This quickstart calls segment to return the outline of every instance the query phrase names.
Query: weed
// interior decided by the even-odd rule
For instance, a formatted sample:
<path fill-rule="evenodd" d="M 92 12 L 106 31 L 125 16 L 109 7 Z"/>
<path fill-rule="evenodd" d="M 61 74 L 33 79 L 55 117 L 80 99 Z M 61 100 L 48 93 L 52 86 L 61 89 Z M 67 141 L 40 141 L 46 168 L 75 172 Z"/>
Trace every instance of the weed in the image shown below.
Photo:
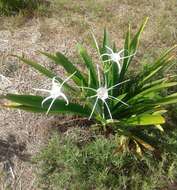
<path fill-rule="evenodd" d="M 3 15 L 14 15 L 20 12 L 20 11 L 23 12 L 27 12 L 28 10 L 28 13 L 33 11 L 39 8 L 39 10 L 40 10 L 43 4 L 42 1 L 38 0 L 0 0 L 0 14 Z"/>
<path fill-rule="evenodd" d="M 173 182 L 177 175 L 175 167 L 177 166 L 177 153 L 172 153 L 164 152 L 161 160 L 154 159 L 152 155 L 146 154 L 143 158 L 139 159 L 135 158 L 132 154 L 127 152 L 121 153 L 115 153 L 115 150 L 117 143 L 113 137 L 106 139 L 103 137 L 95 137 L 95 140 L 90 141 L 82 145 L 81 137 L 79 137 L 77 132 L 77 138 L 73 138 L 73 135 L 63 135 L 54 134 L 49 141 L 49 143 L 34 159 L 37 164 L 39 186 L 49 189 L 64 189 L 101 190 L 105 190 L 109 189 L 114 190 L 153 190 L 167 186 L 169 181 Z M 78 146 L 79 142 L 82 146 Z"/>

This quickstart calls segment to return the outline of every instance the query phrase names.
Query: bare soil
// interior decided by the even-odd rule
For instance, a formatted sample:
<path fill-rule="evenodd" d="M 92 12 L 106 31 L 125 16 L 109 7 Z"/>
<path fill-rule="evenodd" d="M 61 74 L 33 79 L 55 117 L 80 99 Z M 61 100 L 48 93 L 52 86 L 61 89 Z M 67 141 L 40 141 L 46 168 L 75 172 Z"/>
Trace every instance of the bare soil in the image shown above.
<path fill-rule="evenodd" d="M 1 74 L 6 75 L 11 82 L 11 84 L 4 84 L 2 81 L 1 92 L 29 93 L 33 94 L 35 93 L 31 88 L 43 87 L 47 86 L 50 81 L 40 75 L 27 66 L 22 64 L 16 59 L 7 55 L 14 54 L 22 55 L 22 52 L 26 57 L 40 61 L 43 65 L 48 65 L 48 61 L 45 57 L 39 56 L 38 50 L 42 50 L 54 52 L 59 51 L 66 52 L 70 55 L 76 39 L 73 37 L 72 32 L 67 29 L 59 26 L 61 25 L 54 19 L 46 19 L 45 21 L 40 21 L 37 19 L 32 19 L 25 23 L 23 27 L 11 30 L 0 30 L 0 38 L 1 44 L 0 53 L 2 57 L 1 66 Z M 0 172 L 1 189 L 11 188 L 12 189 L 37 189 L 32 166 L 29 161 L 31 156 L 33 156 L 41 147 L 46 141 L 48 134 L 48 129 L 51 124 L 49 124 L 53 117 L 47 117 L 44 115 L 35 115 L 31 113 L 27 113 L 22 111 L 12 110 L 5 110 L 1 108 L 0 111 Z M 45 34 L 45 29 L 41 27 L 47 27 L 47 34 Z M 59 72 L 54 66 L 52 68 Z M 60 71 L 60 76 L 62 72 Z"/>

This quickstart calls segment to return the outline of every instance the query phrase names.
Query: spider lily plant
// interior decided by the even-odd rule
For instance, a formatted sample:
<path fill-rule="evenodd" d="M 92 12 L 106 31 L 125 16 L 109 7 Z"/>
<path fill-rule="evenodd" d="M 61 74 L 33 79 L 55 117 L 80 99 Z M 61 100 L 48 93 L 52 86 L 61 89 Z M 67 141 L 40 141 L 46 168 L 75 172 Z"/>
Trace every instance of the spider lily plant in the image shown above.
<path fill-rule="evenodd" d="M 158 74 L 167 69 L 174 63 L 174 59 L 173 50 L 176 46 L 166 51 L 158 58 L 154 62 L 150 63 L 148 69 L 139 71 L 136 76 L 127 75 L 129 67 L 135 63 L 134 57 L 137 55 L 140 37 L 148 20 L 147 17 L 133 37 L 132 37 L 130 26 L 127 32 L 124 45 L 121 49 L 117 49 L 116 46 L 109 41 L 108 34 L 105 29 L 102 43 L 98 42 L 93 33 L 93 38 L 94 46 L 98 54 L 99 65 L 95 64 L 92 58 L 81 44 L 77 46 L 79 54 L 83 60 L 86 69 L 86 73 L 78 69 L 74 63 L 69 60 L 65 55 L 60 52 L 53 54 L 46 52 L 40 52 L 49 58 L 56 65 L 64 68 L 68 77 L 64 79 L 35 61 L 29 60 L 23 57 L 18 57 L 22 62 L 32 67 L 43 75 L 53 80 L 52 90 L 37 89 L 35 90 L 49 92 L 50 96 L 46 97 L 34 95 L 30 95 L 8 94 L 2 97 L 10 102 L 4 106 L 35 112 L 39 112 L 51 114 L 73 114 L 93 120 L 94 125 L 102 127 L 106 130 L 111 128 L 112 134 L 119 134 L 123 137 L 128 137 L 128 141 L 124 142 L 122 146 L 131 141 L 135 144 L 137 153 L 140 154 L 142 150 L 147 149 L 153 151 L 158 143 L 154 143 L 152 135 L 148 135 L 148 130 L 159 130 L 163 132 L 162 124 L 165 123 L 164 113 L 167 111 L 165 105 L 177 103 L 177 93 L 163 95 L 161 91 L 177 85 L 176 79 L 176 75 L 165 77 L 157 78 Z"/>

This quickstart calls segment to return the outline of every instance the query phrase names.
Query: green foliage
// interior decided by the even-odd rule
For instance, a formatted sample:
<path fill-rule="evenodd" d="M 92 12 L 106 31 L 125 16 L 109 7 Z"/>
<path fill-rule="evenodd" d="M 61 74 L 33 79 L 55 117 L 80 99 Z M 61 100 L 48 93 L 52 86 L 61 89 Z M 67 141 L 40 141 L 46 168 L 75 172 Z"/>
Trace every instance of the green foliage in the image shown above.
<path fill-rule="evenodd" d="M 39 4 L 39 0 L 0 0 L 0 14 L 3 15 L 5 14 L 6 15 L 16 14 L 18 12 L 25 9 L 31 10 L 31 11 L 38 8 Z"/>
<path fill-rule="evenodd" d="M 168 185 L 169 179 L 172 183 L 177 176 L 176 168 L 177 164 L 177 154 L 170 154 L 166 152 L 162 156 L 161 160 L 154 159 L 151 155 L 147 154 L 141 159 L 136 159 L 131 153 L 115 154 L 115 149 L 117 145 L 114 138 L 106 139 L 100 136 L 91 141 L 86 142 L 83 136 L 79 135 L 78 130 L 71 133 L 59 135 L 55 134 L 50 140 L 48 145 L 36 156 L 34 160 L 37 167 L 39 187 L 50 190 L 59 189 L 64 189 L 101 190 L 105 190 L 109 189 L 114 190 L 153 190 L 162 188 Z M 174 141 L 176 138 L 170 138 L 170 141 Z M 177 142 L 173 143 L 177 147 Z"/>
<path fill-rule="evenodd" d="M 72 85 L 65 83 L 63 85 L 65 92 L 70 99 L 70 106 L 65 106 L 64 100 L 56 100 L 50 110 L 51 114 L 69 113 L 77 115 L 89 117 L 95 106 L 92 118 L 96 125 L 105 130 L 106 132 L 111 130 L 113 134 L 118 133 L 124 136 L 128 136 L 136 146 L 138 155 L 143 153 L 139 150 L 147 149 L 154 150 L 158 144 L 156 140 L 155 143 L 150 134 L 153 129 L 163 131 L 161 124 L 165 123 L 165 119 L 163 115 L 166 111 L 164 106 L 167 105 L 177 103 L 177 93 L 165 94 L 162 93 L 164 89 L 168 89 L 177 86 L 176 75 L 165 77 L 156 77 L 171 66 L 174 62 L 173 50 L 176 46 L 166 51 L 156 60 L 149 64 L 149 66 L 144 70 L 138 71 L 136 75 L 127 75 L 129 67 L 135 63 L 133 59 L 137 52 L 140 36 L 147 22 L 146 18 L 140 27 L 133 37 L 131 34 L 130 26 L 125 39 L 124 48 L 124 58 L 122 60 L 121 66 L 113 61 L 106 61 L 110 58 L 107 54 L 111 53 L 110 52 L 109 48 L 112 48 L 114 52 L 117 52 L 115 45 L 110 42 L 107 31 L 105 29 L 102 44 L 98 43 L 94 35 L 93 36 L 94 44 L 97 51 L 100 63 L 98 69 L 92 58 L 84 47 L 80 44 L 77 46 L 79 54 L 83 60 L 87 72 L 83 72 L 79 69 L 63 54 L 59 52 L 52 54 L 45 52 L 40 52 L 53 61 L 56 66 L 63 67 L 67 75 L 75 74 L 72 78 L 74 85 Z M 43 106 L 40 105 L 43 99 L 42 97 L 36 96 L 22 95 L 8 94 L 2 98 L 12 101 L 6 105 L 8 107 L 21 109 L 34 112 L 46 112 L 51 102 L 49 101 Z M 57 75 L 38 63 L 24 58 L 25 57 L 18 57 L 24 63 L 31 66 L 42 74 L 49 78 L 56 76 L 56 79 L 61 83 L 64 81 L 59 77 Z M 101 86 L 110 90 L 108 95 L 114 97 L 114 99 L 99 99 L 97 93 Z M 94 100 L 90 96 L 96 96 Z"/>

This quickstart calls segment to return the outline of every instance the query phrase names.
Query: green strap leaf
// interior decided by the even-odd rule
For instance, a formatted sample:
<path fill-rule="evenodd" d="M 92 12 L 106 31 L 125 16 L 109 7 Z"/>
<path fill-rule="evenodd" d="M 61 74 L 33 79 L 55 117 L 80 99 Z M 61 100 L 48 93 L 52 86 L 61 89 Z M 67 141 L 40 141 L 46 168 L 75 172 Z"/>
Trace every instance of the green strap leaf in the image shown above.
<path fill-rule="evenodd" d="M 165 67 L 169 67 L 172 63 L 173 65 L 173 60 L 174 56 L 170 56 L 170 54 L 177 46 L 177 45 L 174 45 L 173 47 L 163 53 L 161 57 L 154 62 L 151 67 L 147 68 L 149 69 L 147 70 L 146 71 L 142 73 L 141 77 L 142 79 L 141 83 L 143 83 L 151 78 L 157 73 L 163 69 Z"/>
<path fill-rule="evenodd" d="M 154 102 L 154 104 L 159 105 L 166 105 L 173 104 L 177 103 L 177 93 L 173 93 L 175 94 L 172 94 L 168 96 L 162 98 Z"/>
<path fill-rule="evenodd" d="M 130 32 L 130 24 L 129 27 L 126 37 L 124 45 L 124 50 L 125 48 L 124 54 L 125 58 L 127 56 L 133 55 L 132 54 L 136 53 L 138 47 L 141 34 L 143 31 L 146 24 L 148 20 L 148 17 L 146 17 L 137 33 L 135 35 L 133 39 L 131 41 Z M 122 68 L 120 76 L 120 81 L 122 81 L 127 70 L 134 56 L 133 56 L 129 58 L 126 58 L 124 59 Z"/>
<path fill-rule="evenodd" d="M 87 85 L 87 81 L 86 80 L 79 70 L 73 65 L 74 64 L 70 62 L 67 57 L 65 57 L 62 53 L 58 52 L 57 51 L 56 55 L 52 55 L 52 54 L 45 52 L 41 52 L 41 51 L 39 52 L 46 56 L 50 59 L 54 61 L 54 63 L 61 66 L 65 69 L 67 73 L 71 75 L 72 74 L 75 72 L 77 73 L 73 76 L 73 81 L 78 85 L 82 85 L 84 82 L 84 85 Z"/>
<path fill-rule="evenodd" d="M 61 83 L 64 81 L 54 73 L 47 69 L 45 67 L 34 61 L 26 59 L 22 57 L 18 56 L 13 56 L 16 57 L 24 63 L 28 65 L 29 65 L 42 74 L 47 77 L 50 78 L 56 77 L 57 80 Z M 66 83 L 64 83 L 64 88 L 71 90 L 72 90 L 74 93 L 75 89 Z"/>
<path fill-rule="evenodd" d="M 106 28 L 104 30 L 103 45 L 102 49 L 103 47 L 102 52 L 103 53 L 107 52 L 106 51 L 106 46 L 110 47 L 109 46 L 109 34 Z"/>
<path fill-rule="evenodd" d="M 176 79 L 177 75 L 172 75 L 167 77 L 166 77 L 153 81 L 150 82 L 145 84 L 142 88 L 145 89 L 150 88 L 156 85 L 164 83 L 168 81 L 173 81 L 175 77 Z"/>
<path fill-rule="evenodd" d="M 30 60 L 24 58 L 19 56 L 14 56 L 16 57 L 23 62 L 28 65 L 29 65 L 38 71 L 42 74 L 50 78 L 52 78 L 56 76 L 56 74 L 55 74 L 49 70 L 45 68 L 45 67 L 34 61 Z"/>
<path fill-rule="evenodd" d="M 130 23 L 129 26 L 127 34 L 125 39 L 124 48 L 125 49 L 124 53 L 124 57 L 131 55 L 130 54 L 130 49 L 131 35 L 130 37 L 131 30 L 130 32 L 131 28 L 130 30 Z M 126 70 L 127 70 L 127 66 L 129 59 L 130 58 L 126 58 L 123 60 L 123 64 L 122 69 L 120 75 L 121 80 L 125 74 Z"/>
<path fill-rule="evenodd" d="M 146 114 L 148 115 L 141 115 L 129 118 L 129 119 L 122 120 L 121 123 L 125 125 L 144 125 L 142 126 L 147 125 L 156 125 L 165 123 L 165 119 L 160 115 L 156 114 L 157 115 L 150 115 Z"/>
<path fill-rule="evenodd" d="M 52 101 L 47 101 L 44 105 L 44 107 L 41 106 L 41 102 L 42 102 L 44 98 L 40 96 L 26 95 L 22 95 L 8 94 L 2 98 L 12 101 L 12 103 L 9 103 L 5 106 L 8 107 L 17 108 L 31 111 L 40 112 L 47 112 L 47 110 L 51 102 Z M 69 113 L 84 116 L 89 116 L 90 114 L 90 109 L 87 107 L 86 106 L 84 107 L 76 103 L 68 103 L 70 104 L 66 106 L 66 102 L 62 100 L 58 99 L 56 99 L 50 111 L 50 113 Z M 17 103 L 19 104 L 14 104 L 14 102 Z"/>
<path fill-rule="evenodd" d="M 147 23 L 148 19 L 148 17 L 146 17 L 144 21 L 140 27 L 139 31 L 137 32 L 135 36 L 132 40 L 130 46 L 131 52 L 134 53 L 135 53 L 137 48 L 139 44 L 139 40 L 142 32 L 143 32 L 144 28 Z"/>
<path fill-rule="evenodd" d="M 79 53 L 83 59 L 86 66 L 87 66 L 88 72 L 90 72 L 91 82 L 91 86 L 93 86 L 98 85 L 98 81 L 96 71 L 94 66 L 94 62 L 93 64 L 92 59 L 88 54 L 85 48 L 80 44 L 77 45 L 77 46 Z"/>
<path fill-rule="evenodd" d="M 153 77 L 151 76 L 153 76 L 162 69 L 162 66 L 160 66 L 154 70 L 151 70 L 153 71 L 146 76 L 145 75 L 144 79 L 140 82 L 143 83 L 149 79 Z"/>
<path fill-rule="evenodd" d="M 131 99 L 130 98 L 129 102 L 133 102 L 131 101 L 142 97 L 150 93 L 153 93 L 160 90 L 164 88 L 168 88 L 174 86 L 176 86 L 177 84 L 177 82 L 170 82 L 168 83 L 164 83 L 156 85 L 141 92 L 135 96 Z"/>
<path fill-rule="evenodd" d="M 167 60 L 169 55 L 176 47 L 177 49 L 177 45 L 175 45 L 173 46 L 162 54 L 162 56 L 155 62 L 154 66 L 160 64 L 162 64 L 164 60 L 165 62 L 166 58 Z"/>
<path fill-rule="evenodd" d="M 173 56 L 172 56 L 170 57 L 169 57 L 162 61 L 157 62 L 152 65 L 153 66 L 149 68 L 147 72 L 146 70 L 145 74 L 144 72 L 142 76 L 141 84 L 145 83 L 147 80 L 151 79 L 154 75 L 158 73 L 163 69 L 169 67 L 170 67 L 170 65 L 174 64 L 173 60 Z"/>

